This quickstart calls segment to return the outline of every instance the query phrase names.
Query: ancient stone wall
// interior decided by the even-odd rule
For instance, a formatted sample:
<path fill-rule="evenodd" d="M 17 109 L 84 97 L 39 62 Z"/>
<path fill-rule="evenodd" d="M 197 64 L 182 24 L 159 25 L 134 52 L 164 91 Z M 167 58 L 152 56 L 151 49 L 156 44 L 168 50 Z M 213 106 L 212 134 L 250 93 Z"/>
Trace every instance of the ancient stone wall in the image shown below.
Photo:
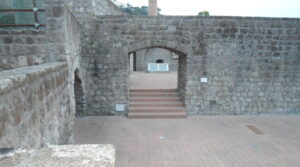
<path fill-rule="evenodd" d="M 2 70 L 11 69 L 19 67 L 29 66 L 39 64 L 50 61 L 48 55 L 49 51 L 47 39 L 45 31 L 35 31 L 19 30 L 21 31 L 13 30 L 0 30 L 0 71 Z M 57 49 L 52 51 L 58 54 L 59 52 Z"/>
<path fill-rule="evenodd" d="M 74 73 L 75 69 L 80 69 L 80 62 L 81 60 L 80 55 L 81 49 L 80 45 L 81 27 L 74 17 L 66 7 L 63 1 L 57 1 L 47 0 L 44 5 L 47 10 L 46 11 L 47 20 L 46 29 L 38 30 L 27 29 L 24 27 L 20 30 L 15 29 L 9 30 L 1 30 L 0 37 L 0 70 L 6 70 L 20 67 L 29 66 L 52 62 L 64 61 L 68 62 L 69 73 L 68 77 L 69 83 L 68 87 L 70 94 L 70 98 L 74 98 L 74 90 L 73 86 L 74 80 Z M 75 105 L 74 99 L 69 100 L 73 109 L 71 110 L 75 112 Z"/>
<path fill-rule="evenodd" d="M 12 70 L 8 70 L 0 72 L 0 138 L 0 148 L 7 148 L 30 147 L 40 147 L 46 143 L 57 144 L 63 144 L 71 142 L 73 137 L 73 132 L 74 114 L 70 108 L 70 100 L 68 86 L 68 69 L 66 63 L 49 63 L 35 66 L 19 68 Z"/>
<path fill-rule="evenodd" d="M 46 29 L 36 30 L 24 27 L 16 29 L 4 29 L 0 30 L 0 70 L 4 70 L 27 66 L 60 61 L 66 61 L 70 60 L 71 62 L 77 57 L 79 57 L 80 49 L 80 28 L 79 24 L 70 12 L 65 6 L 63 1 L 55 1 L 47 0 L 44 5 L 46 10 Z"/>
<path fill-rule="evenodd" d="M 87 115 L 118 114 L 115 110 L 115 104 L 124 104 L 128 108 L 128 82 L 129 66 L 128 53 L 147 48 L 165 48 L 180 55 L 179 72 L 183 77 L 179 77 L 179 88 L 185 101 L 186 108 L 189 114 L 231 114 L 284 113 L 300 113 L 300 89 L 299 85 L 300 73 L 300 47 L 299 43 L 300 35 L 300 19 L 278 18 L 223 17 L 175 17 L 167 16 L 155 17 L 133 16 L 105 16 L 91 22 L 90 30 L 85 33 L 84 38 L 88 39 L 83 44 L 83 66 L 86 71 L 86 91 Z M 201 82 L 201 78 L 207 78 L 209 82 Z"/>
<path fill-rule="evenodd" d="M 0 103 L 1 117 L 0 135 L 1 139 L 0 147 L 18 147 L 22 146 L 33 147 L 38 147 L 46 143 L 59 144 L 66 144 L 72 142 L 73 136 L 72 132 L 76 106 L 75 104 L 74 83 L 76 79 L 81 78 L 85 75 L 85 71 L 81 67 L 81 51 L 80 42 L 81 32 L 82 28 L 62 0 L 46 0 L 44 5 L 46 9 L 46 29 L 36 30 L 28 29 L 24 28 L 16 30 L 6 29 L 0 30 L 0 72 L 2 69 L 1 78 L 10 77 L 7 75 L 17 75 L 11 78 L 10 85 L 16 87 L 13 91 L 12 89 L 1 92 Z M 106 11 L 108 15 L 112 9 L 104 3 L 100 10 Z M 67 65 L 47 64 L 51 62 L 58 62 L 60 61 L 67 62 Z M 85 80 L 81 80 L 81 85 L 85 85 Z M 86 104 L 82 103 L 80 108 L 84 108 Z M 15 72 L 23 74 L 20 76 L 15 74 Z M 75 79 L 75 69 L 78 73 Z M 8 86 L 2 87 L 0 88 L 7 89 Z M 84 95 L 84 89 L 80 94 Z M 8 79 L 4 79 L 5 84 Z M 84 100 L 84 96 L 79 98 Z M 25 67 L 18 70 L 19 67 Z"/>

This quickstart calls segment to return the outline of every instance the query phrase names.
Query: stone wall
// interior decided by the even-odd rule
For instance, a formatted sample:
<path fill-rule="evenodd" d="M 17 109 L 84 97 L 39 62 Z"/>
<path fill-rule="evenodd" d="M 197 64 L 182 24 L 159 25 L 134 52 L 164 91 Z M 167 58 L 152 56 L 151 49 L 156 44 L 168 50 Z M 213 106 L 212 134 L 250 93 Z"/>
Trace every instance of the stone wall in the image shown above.
<path fill-rule="evenodd" d="M 65 144 L 73 141 L 73 134 L 74 112 L 71 111 L 70 106 L 70 100 L 68 86 L 68 69 L 66 63 L 50 63 L 41 65 L 14 69 L 0 72 L 0 144 L 0 148 L 7 148 L 30 147 L 40 147 L 46 143 L 57 144 Z"/>
<path fill-rule="evenodd" d="M 52 62 L 63 61 L 67 61 L 71 58 L 67 56 L 77 57 L 79 56 L 80 40 L 80 28 L 79 24 L 65 6 L 63 1 L 55 1 L 49 0 L 45 2 L 46 14 L 46 29 L 37 30 L 29 29 L 25 27 L 18 29 L 0 29 L 0 70 L 4 70 L 27 66 L 35 65 Z M 74 54 L 76 51 L 76 55 Z"/>
<path fill-rule="evenodd" d="M 169 65 L 169 70 L 172 71 L 177 71 L 178 69 L 178 59 L 173 59 L 173 57 L 174 55 L 179 57 L 179 55 L 177 55 L 169 50 L 156 48 L 151 48 L 153 49 L 144 49 L 136 52 L 136 71 L 148 71 L 148 63 L 156 63 L 157 60 L 160 59 L 164 61 L 164 63 L 168 63 Z"/>
<path fill-rule="evenodd" d="M 133 16 L 104 16 L 91 23 L 84 36 L 83 51 L 83 67 L 86 71 L 85 79 L 88 84 L 84 87 L 86 91 L 87 115 L 118 114 L 115 110 L 115 104 L 124 104 L 128 109 L 128 82 L 129 66 L 128 53 L 147 48 L 164 48 L 179 54 L 181 57 L 179 61 L 179 74 L 185 77 L 179 77 L 179 88 L 185 102 L 186 107 L 189 114 L 246 114 L 269 113 L 300 113 L 300 88 L 299 84 L 300 78 L 300 46 L 299 42 L 300 36 L 300 19 L 278 18 L 223 17 L 175 17 L 167 16 L 155 17 Z M 207 83 L 201 82 L 201 78 L 209 78 Z"/>
<path fill-rule="evenodd" d="M 18 30 L 14 29 L 10 30 L 0 30 L 0 71 L 22 67 L 35 65 L 52 62 L 67 61 L 69 70 L 68 81 L 69 82 L 68 87 L 71 100 L 70 101 L 70 105 L 73 109 L 71 110 L 75 112 L 74 87 L 73 88 L 74 78 L 74 73 L 75 69 L 80 69 L 80 64 L 81 58 L 80 54 L 81 50 L 80 43 L 81 32 L 81 27 L 75 18 L 66 7 L 63 1 L 57 1 L 47 0 L 44 5 L 46 9 L 47 22 L 45 30 L 29 30 L 25 28 Z"/>
<path fill-rule="evenodd" d="M 0 71 L 20 67 L 35 65 L 50 61 L 48 54 L 50 49 L 48 45 L 46 33 L 45 31 L 20 30 L 19 30 L 0 30 Z M 53 50 L 54 53 L 59 53 L 59 50 Z"/>

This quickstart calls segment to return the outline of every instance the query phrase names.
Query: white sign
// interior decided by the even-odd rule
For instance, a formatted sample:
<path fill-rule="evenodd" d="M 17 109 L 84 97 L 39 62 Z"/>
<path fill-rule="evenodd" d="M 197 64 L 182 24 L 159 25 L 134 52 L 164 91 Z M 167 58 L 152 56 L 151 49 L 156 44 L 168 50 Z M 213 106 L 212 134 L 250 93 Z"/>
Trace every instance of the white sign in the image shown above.
<path fill-rule="evenodd" d="M 167 63 L 148 63 L 148 71 L 151 72 L 168 72 L 169 70 L 169 64 Z"/>
<path fill-rule="evenodd" d="M 119 112 L 124 112 L 125 110 L 125 105 L 123 104 L 116 104 L 116 111 Z"/>
<path fill-rule="evenodd" d="M 201 78 L 200 82 L 201 80 L 201 83 L 207 83 L 208 82 L 208 78 L 202 77 L 204 78 Z"/>

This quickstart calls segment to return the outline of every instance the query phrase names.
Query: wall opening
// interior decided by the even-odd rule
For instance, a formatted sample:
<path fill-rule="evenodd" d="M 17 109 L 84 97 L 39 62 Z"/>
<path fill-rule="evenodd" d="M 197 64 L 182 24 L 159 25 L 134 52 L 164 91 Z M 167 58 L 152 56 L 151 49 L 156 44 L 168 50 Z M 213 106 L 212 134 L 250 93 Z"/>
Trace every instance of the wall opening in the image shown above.
<path fill-rule="evenodd" d="M 85 102 L 83 89 L 82 86 L 82 81 L 79 74 L 79 70 L 77 69 L 76 68 L 74 75 L 74 89 L 75 99 L 76 115 L 77 116 L 83 115 Z"/>
<path fill-rule="evenodd" d="M 172 48 L 152 47 L 148 47 L 150 48 L 145 48 L 134 51 L 129 53 L 130 71 L 130 77 L 129 81 L 130 85 L 130 89 L 178 89 L 180 92 L 180 89 L 184 89 L 185 81 L 186 80 L 185 73 L 186 67 L 185 63 L 186 58 L 182 58 L 187 56 L 181 52 L 170 49 Z"/>
<path fill-rule="evenodd" d="M 164 60 L 162 59 L 158 59 L 157 58 L 156 63 L 164 63 Z"/>

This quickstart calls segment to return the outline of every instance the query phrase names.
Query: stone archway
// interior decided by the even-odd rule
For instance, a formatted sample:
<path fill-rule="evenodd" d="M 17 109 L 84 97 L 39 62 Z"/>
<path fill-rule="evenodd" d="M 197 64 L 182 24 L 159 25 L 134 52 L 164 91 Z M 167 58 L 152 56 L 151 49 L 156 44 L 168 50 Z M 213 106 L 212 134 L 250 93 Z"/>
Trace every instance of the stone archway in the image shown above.
<path fill-rule="evenodd" d="M 130 60 L 130 58 L 133 55 L 138 57 L 143 55 L 137 55 L 136 52 L 146 49 L 154 49 L 158 48 L 169 51 L 176 54 L 176 60 L 179 67 L 174 71 L 170 71 L 162 73 L 151 73 L 143 71 L 139 73 L 128 70 L 130 74 L 128 76 L 128 82 L 130 89 L 128 97 L 129 97 L 129 104 L 128 117 L 131 118 L 183 118 L 187 116 L 185 108 L 185 87 L 187 80 L 187 67 L 187 54 L 181 51 L 176 49 L 163 46 L 149 46 L 151 47 L 139 48 L 128 53 L 129 59 L 128 68 L 132 70 L 131 63 L 135 61 Z M 163 62 L 163 59 L 156 59 L 161 56 L 155 57 L 154 54 L 153 62 L 149 62 L 149 66 L 153 65 L 153 64 L 158 66 L 168 64 Z M 141 83 L 138 85 L 132 86 L 135 77 L 137 82 L 151 82 L 147 84 Z"/>
<path fill-rule="evenodd" d="M 135 55 L 136 52 L 139 51 L 146 49 L 150 49 L 157 48 L 164 49 L 174 53 L 177 55 L 178 55 L 178 81 L 177 88 L 180 93 L 181 97 L 184 101 L 185 98 L 184 97 L 185 87 L 187 79 L 187 58 L 188 54 L 184 52 L 177 49 L 172 48 L 167 46 L 156 46 L 158 45 L 150 46 L 144 45 L 141 47 L 140 48 L 141 44 L 137 44 L 136 46 L 132 45 L 125 48 L 130 48 L 130 51 L 128 52 L 129 58 L 131 54 L 132 55 Z M 182 46 L 178 46 L 178 48 L 185 48 Z M 127 65 L 129 65 L 128 67 L 130 70 L 130 63 Z M 128 71 L 130 71 L 129 69 Z M 129 78 L 127 79 L 129 80 Z M 129 81 L 127 82 L 129 83 Z"/>

